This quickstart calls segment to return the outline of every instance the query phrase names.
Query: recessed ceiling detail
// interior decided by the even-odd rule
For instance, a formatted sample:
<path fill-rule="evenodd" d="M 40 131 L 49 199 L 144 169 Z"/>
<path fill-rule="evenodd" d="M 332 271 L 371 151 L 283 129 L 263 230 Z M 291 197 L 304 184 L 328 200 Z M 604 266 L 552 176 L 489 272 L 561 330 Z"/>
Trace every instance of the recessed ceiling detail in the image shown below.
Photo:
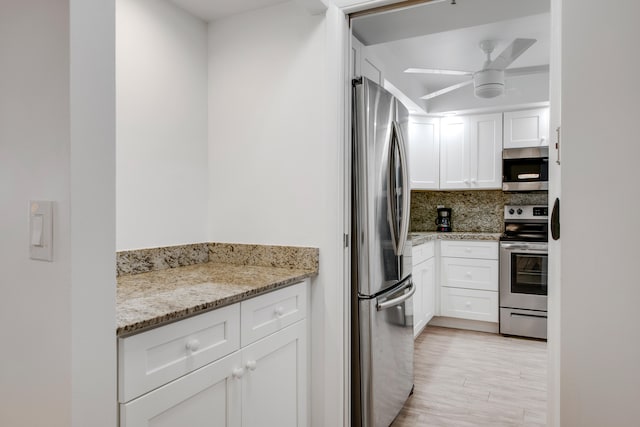
<path fill-rule="evenodd" d="M 368 45 L 363 47 L 363 54 L 377 59 L 384 70 L 384 77 L 429 114 L 440 114 L 450 111 L 489 109 L 496 110 L 504 106 L 549 102 L 548 79 L 550 40 L 549 0 L 458 0 L 454 7 L 447 1 L 427 3 L 405 9 L 358 17 L 352 20 L 353 33 L 357 38 L 364 37 Z M 486 67 L 488 47 L 493 48 L 490 63 L 496 61 L 503 51 L 510 62 L 503 67 Z M 515 39 L 536 39 L 518 55 L 510 54 Z M 488 84 L 487 91 L 477 90 L 483 83 Z M 480 98 L 476 95 L 502 95 L 489 98 Z M 479 47 L 481 40 L 486 50 Z M 495 68 L 499 71 L 488 71 Z"/>
<path fill-rule="evenodd" d="M 224 17 L 233 15 L 282 3 L 288 0 L 170 0 L 174 3 L 193 15 L 198 17 L 208 22 L 216 20 Z"/>

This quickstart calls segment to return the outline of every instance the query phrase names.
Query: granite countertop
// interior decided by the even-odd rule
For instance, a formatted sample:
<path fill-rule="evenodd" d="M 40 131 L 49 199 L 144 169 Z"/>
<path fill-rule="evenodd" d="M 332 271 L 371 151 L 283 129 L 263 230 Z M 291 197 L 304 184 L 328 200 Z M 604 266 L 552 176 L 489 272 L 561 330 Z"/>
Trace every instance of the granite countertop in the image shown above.
<path fill-rule="evenodd" d="M 217 262 L 208 263 L 179 267 L 145 273 L 121 276 L 117 278 L 117 336 L 125 336 L 209 310 L 241 301 L 245 299 L 296 283 L 304 279 L 317 275 L 318 269 L 299 269 L 264 266 L 229 264 Z"/>
<path fill-rule="evenodd" d="M 498 241 L 502 234 L 498 233 L 470 232 L 411 232 L 410 234 L 412 241 L 412 245 L 414 246 L 435 240 L 469 240 Z"/>

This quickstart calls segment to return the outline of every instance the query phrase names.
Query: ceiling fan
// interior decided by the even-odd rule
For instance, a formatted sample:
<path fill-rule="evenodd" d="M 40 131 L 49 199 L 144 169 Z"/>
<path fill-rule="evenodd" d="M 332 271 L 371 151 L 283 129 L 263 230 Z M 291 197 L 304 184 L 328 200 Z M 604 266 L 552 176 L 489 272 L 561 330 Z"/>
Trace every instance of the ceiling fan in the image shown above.
<path fill-rule="evenodd" d="M 517 38 L 498 56 L 491 61 L 491 55 L 496 45 L 496 40 L 487 40 L 480 42 L 479 46 L 486 55 L 486 60 L 481 70 L 475 72 L 465 71 L 434 69 L 412 68 L 405 70 L 406 73 L 427 74 L 460 75 L 471 76 L 472 78 L 468 80 L 425 95 L 420 99 L 430 99 L 463 87 L 473 83 L 475 96 L 482 98 L 494 98 L 504 93 L 504 76 L 514 76 L 548 72 L 549 66 L 545 65 L 506 69 L 513 62 L 536 42 L 536 39 L 525 39 Z"/>

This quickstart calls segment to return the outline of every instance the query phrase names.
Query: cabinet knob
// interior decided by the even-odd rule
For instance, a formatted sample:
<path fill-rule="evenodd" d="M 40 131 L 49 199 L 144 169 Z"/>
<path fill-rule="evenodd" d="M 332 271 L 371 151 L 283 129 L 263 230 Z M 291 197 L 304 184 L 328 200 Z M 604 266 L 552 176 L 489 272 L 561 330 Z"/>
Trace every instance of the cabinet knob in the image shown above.
<path fill-rule="evenodd" d="M 470 253 L 472 252 L 472 249 L 468 247 L 466 247 L 465 250 L 465 252 Z"/>
<path fill-rule="evenodd" d="M 468 179 L 464 179 L 463 182 L 463 183 L 468 184 L 469 182 L 469 180 Z"/>
<path fill-rule="evenodd" d="M 237 379 L 239 379 L 243 377 L 244 373 L 244 369 L 242 368 L 234 368 L 232 372 L 232 376 Z"/>
<path fill-rule="evenodd" d="M 470 278 L 472 277 L 472 276 L 471 272 L 467 271 L 465 275 Z"/>
<path fill-rule="evenodd" d="M 280 306 L 277 306 L 274 311 L 277 317 L 282 317 L 284 314 L 284 307 Z"/>
<path fill-rule="evenodd" d="M 471 306 L 471 302 L 467 301 L 465 305 L 466 305 L 467 308 L 470 308 Z"/>
<path fill-rule="evenodd" d="M 190 339 L 192 340 L 188 340 L 185 346 L 188 351 L 195 352 L 200 348 L 200 344 L 199 340 L 195 339 Z"/>
<path fill-rule="evenodd" d="M 471 183 L 475 184 L 476 183 L 476 179 L 474 178 L 472 178 L 471 181 Z"/>
<path fill-rule="evenodd" d="M 246 368 L 251 371 L 253 371 L 256 369 L 257 365 L 256 361 L 254 360 L 250 360 L 246 362 Z"/>

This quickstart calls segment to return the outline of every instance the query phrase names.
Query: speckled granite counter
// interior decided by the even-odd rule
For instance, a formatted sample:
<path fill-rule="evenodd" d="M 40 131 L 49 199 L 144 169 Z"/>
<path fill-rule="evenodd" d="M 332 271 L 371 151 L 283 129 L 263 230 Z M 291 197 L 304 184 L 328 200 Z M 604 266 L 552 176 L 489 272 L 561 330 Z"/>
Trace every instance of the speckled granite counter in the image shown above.
<path fill-rule="evenodd" d="M 213 242 L 123 251 L 117 253 L 117 336 L 125 336 L 209 310 L 241 301 L 248 298 L 296 283 L 306 278 L 317 275 L 319 270 L 319 250 L 315 248 Z"/>
<path fill-rule="evenodd" d="M 124 336 L 212 309 L 237 302 L 272 290 L 290 285 L 317 274 L 317 269 L 313 270 L 230 264 L 211 262 L 201 264 L 117 277 L 117 336 Z"/>
<path fill-rule="evenodd" d="M 498 241 L 502 233 L 463 232 L 411 232 L 410 234 L 413 246 L 425 243 L 429 241 L 438 240 L 485 240 Z"/>

